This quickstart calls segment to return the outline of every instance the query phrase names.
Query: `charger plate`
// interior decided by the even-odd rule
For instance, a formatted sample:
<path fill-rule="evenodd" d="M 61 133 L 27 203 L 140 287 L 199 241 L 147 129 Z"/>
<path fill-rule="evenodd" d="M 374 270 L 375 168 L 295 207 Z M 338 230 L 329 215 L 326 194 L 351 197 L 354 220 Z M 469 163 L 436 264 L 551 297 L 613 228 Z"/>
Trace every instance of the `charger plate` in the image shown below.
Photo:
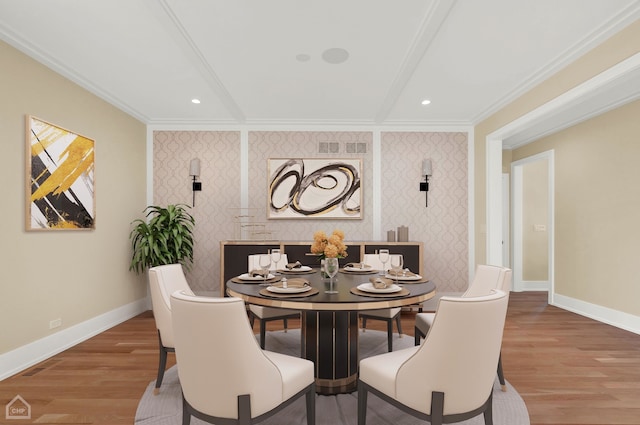
<path fill-rule="evenodd" d="M 367 297 L 384 298 L 400 298 L 405 296 L 410 295 L 410 291 L 403 287 L 400 291 L 391 293 L 376 293 L 361 291 L 355 287 L 350 289 L 350 292 L 353 294 Z"/>

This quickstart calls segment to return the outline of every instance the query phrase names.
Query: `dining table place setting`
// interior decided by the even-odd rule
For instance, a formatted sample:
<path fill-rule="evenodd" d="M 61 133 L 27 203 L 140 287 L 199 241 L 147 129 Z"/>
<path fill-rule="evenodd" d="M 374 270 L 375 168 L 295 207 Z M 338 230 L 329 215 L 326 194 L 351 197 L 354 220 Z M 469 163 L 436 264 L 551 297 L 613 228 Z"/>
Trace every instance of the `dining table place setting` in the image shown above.
<path fill-rule="evenodd" d="M 260 290 L 259 293 L 264 296 L 279 298 L 304 297 L 310 296 L 319 293 L 318 289 L 311 286 L 310 282 L 308 280 L 301 278 L 288 278 L 284 277 L 280 281 L 276 282 L 269 286 Z"/>
<path fill-rule="evenodd" d="M 282 277 L 273 274 L 267 271 L 257 270 L 253 270 L 248 272 L 232 278 L 231 281 L 238 283 L 256 283 L 260 284 L 273 283 L 280 281 Z"/>
<path fill-rule="evenodd" d="M 293 263 L 287 263 L 284 268 L 278 269 L 277 272 L 281 274 L 310 274 L 315 273 L 315 270 L 311 267 L 303 264 L 297 261 Z"/>
<path fill-rule="evenodd" d="M 416 273 L 412 272 L 407 268 L 405 269 L 396 270 L 392 269 L 385 274 L 385 278 L 387 278 L 397 282 L 402 282 L 403 284 L 410 283 L 423 283 L 429 281 L 422 276 Z"/>
<path fill-rule="evenodd" d="M 348 263 L 343 266 L 339 271 L 343 273 L 360 274 L 374 274 L 379 272 L 368 264 L 355 262 L 356 263 Z"/>
<path fill-rule="evenodd" d="M 391 279 L 384 277 L 371 277 L 368 281 L 350 289 L 350 292 L 357 295 L 372 297 L 383 297 L 387 298 L 392 297 L 401 297 L 409 295 L 410 291 L 397 284 Z"/>

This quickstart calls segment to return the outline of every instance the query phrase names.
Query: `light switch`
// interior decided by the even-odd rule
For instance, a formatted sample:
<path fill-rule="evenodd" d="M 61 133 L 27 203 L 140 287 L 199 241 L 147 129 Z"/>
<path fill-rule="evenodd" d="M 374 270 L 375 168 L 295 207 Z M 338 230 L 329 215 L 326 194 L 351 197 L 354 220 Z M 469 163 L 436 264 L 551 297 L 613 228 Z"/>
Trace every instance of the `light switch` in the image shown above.
<path fill-rule="evenodd" d="M 538 232 L 542 232 L 546 231 L 546 225 L 544 224 L 534 224 L 534 231 Z"/>

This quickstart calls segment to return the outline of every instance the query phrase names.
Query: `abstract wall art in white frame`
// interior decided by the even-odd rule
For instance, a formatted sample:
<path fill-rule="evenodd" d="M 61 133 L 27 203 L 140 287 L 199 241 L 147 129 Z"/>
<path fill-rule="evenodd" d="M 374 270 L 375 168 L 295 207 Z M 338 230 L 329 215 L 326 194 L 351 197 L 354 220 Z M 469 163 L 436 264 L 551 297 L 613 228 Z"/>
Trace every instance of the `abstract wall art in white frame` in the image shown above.
<path fill-rule="evenodd" d="M 269 219 L 362 219 L 362 166 L 361 159 L 293 158 L 274 158 L 268 160 L 268 203 L 267 210 Z"/>

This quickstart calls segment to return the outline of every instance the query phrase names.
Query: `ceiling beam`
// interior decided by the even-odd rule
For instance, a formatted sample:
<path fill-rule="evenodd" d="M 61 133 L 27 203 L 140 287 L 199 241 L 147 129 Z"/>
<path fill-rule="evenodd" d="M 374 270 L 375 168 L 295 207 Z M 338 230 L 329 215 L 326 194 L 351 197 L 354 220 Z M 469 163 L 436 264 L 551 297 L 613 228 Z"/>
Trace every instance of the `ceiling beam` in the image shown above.
<path fill-rule="evenodd" d="M 432 4 L 420 26 L 419 30 L 416 36 L 408 50 L 406 55 L 375 117 L 375 122 L 380 125 L 385 121 L 398 100 L 407 84 L 412 77 L 428 49 L 457 0 L 435 0 Z"/>
<path fill-rule="evenodd" d="M 218 96 L 221 102 L 238 123 L 245 123 L 246 119 L 245 114 L 219 78 L 212 65 L 208 62 L 203 54 L 169 4 L 167 0 L 161 0 L 158 2 L 161 6 L 164 13 L 155 14 L 168 25 L 165 26 L 172 31 L 173 38 L 178 44 L 194 66 L 200 73 L 210 87 Z"/>

